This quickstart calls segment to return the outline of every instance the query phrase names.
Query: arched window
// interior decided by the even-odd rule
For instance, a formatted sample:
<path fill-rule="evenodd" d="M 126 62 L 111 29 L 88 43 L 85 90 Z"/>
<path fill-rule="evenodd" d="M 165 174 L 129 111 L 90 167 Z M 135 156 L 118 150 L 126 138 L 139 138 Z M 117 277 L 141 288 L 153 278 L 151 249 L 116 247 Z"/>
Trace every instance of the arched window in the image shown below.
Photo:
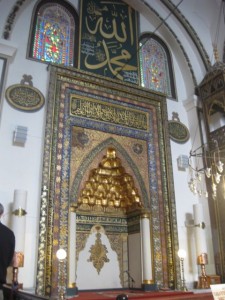
<path fill-rule="evenodd" d="M 141 37 L 140 42 L 140 50 L 139 55 L 140 63 L 141 85 L 152 90 L 166 94 L 170 98 L 176 98 L 174 84 L 174 80 L 171 61 L 170 54 L 166 45 L 160 38 L 155 35 L 151 34 L 146 34 Z"/>
<path fill-rule="evenodd" d="M 62 0 L 57 0 L 53 1 L 49 0 L 44 0 L 39 2 L 35 9 L 33 17 L 29 57 L 45 62 L 60 64 L 66 66 L 77 66 L 78 40 L 78 16 L 74 8 L 66 2 Z"/>

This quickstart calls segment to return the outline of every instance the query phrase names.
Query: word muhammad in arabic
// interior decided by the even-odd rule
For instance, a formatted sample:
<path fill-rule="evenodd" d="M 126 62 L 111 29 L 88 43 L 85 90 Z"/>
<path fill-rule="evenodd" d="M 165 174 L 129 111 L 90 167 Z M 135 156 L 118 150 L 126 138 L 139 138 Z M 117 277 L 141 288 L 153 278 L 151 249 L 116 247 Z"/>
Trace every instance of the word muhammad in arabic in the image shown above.
<path fill-rule="evenodd" d="M 93 72 L 103 76 L 118 79 L 127 82 L 138 84 L 138 69 L 137 46 L 137 37 L 136 14 L 134 10 L 123 2 L 118 0 L 117 1 L 85 0 L 81 1 L 81 14 L 80 55 L 79 63 L 80 65 L 80 69 Z"/>

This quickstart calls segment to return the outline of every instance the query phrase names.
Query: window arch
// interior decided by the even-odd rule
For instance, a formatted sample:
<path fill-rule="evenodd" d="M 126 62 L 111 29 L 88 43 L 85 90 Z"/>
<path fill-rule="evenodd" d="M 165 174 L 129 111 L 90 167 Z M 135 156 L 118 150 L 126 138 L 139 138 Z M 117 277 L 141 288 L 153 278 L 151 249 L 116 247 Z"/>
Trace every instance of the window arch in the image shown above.
<path fill-rule="evenodd" d="M 140 49 L 139 56 L 140 64 L 141 84 L 142 86 L 158 92 L 161 92 L 165 94 L 170 98 L 176 98 L 174 82 L 171 59 L 169 51 L 166 45 L 160 38 L 153 34 L 144 34 L 140 40 Z"/>
<path fill-rule="evenodd" d="M 78 27 L 79 21 L 77 13 L 73 7 L 65 1 L 61 0 L 41 0 L 36 7 L 33 16 L 29 57 L 43 62 L 60 64 L 66 66 L 77 66 L 78 54 Z"/>

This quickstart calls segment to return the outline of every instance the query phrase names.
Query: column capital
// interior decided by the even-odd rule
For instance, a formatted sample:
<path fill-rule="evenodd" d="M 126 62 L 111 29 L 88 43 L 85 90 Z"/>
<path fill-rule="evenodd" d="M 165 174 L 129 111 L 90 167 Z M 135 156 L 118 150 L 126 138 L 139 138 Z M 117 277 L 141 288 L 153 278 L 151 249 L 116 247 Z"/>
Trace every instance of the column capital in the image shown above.
<path fill-rule="evenodd" d="M 76 213 L 77 207 L 77 205 L 74 201 L 72 204 L 71 202 L 70 208 L 70 212 L 72 212 Z"/>
<path fill-rule="evenodd" d="M 148 210 L 142 210 L 140 216 L 141 219 L 148 218 L 149 220 L 151 216 L 151 212 Z"/>

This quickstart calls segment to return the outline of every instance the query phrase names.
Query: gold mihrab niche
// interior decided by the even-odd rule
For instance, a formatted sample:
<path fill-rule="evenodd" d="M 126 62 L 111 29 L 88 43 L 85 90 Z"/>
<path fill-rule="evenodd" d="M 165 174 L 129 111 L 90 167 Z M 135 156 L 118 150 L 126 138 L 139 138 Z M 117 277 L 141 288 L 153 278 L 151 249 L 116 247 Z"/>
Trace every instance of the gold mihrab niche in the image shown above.
<path fill-rule="evenodd" d="M 80 196 L 77 204 L 79 210 L 100 210 L 109 212 L 113 212 L 119 209 L 127 213 L 130 210 L 140 209 L 142 205 L 138 191 L 134 183 L 132 176 L 125 172 L 125 170 L 121 163 L 121 159 L 116 156 L 116 152 L 114 148 L 107 148 L 107 155 L 104 155 L 102 160 L 99 164 L 98 168 L 91 170 L 89 177 L 84 187 L 81 191 Z"/>

